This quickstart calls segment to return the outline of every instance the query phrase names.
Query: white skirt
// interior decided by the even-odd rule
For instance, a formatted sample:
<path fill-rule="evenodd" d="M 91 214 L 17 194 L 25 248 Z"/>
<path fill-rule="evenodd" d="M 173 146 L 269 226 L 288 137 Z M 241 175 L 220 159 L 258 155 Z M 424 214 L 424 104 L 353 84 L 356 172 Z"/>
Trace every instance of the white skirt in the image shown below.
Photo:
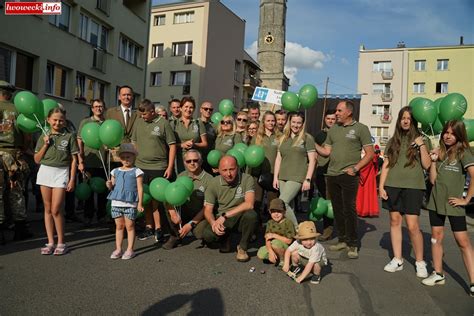
<path fill-rule="evenodd" d="M 39 172 L 38 170 L 36 184 L 48 187 L 55 188 L 66 188 L 69 180 L 69 167 L 53 167 L 44 165 L 40 165 Z"/>

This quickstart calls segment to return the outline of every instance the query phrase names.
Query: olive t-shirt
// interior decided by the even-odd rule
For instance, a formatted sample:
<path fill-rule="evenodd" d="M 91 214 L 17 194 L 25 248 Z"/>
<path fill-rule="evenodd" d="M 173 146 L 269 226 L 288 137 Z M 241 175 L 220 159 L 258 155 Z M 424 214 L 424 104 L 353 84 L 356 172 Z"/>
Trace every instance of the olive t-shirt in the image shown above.
<path fill-rule="evenodd" d="M 227 151 L 231 149 L 234 145 L 238 143 L 242 143 L 242 139 L 240 134 L 238 133 L 234 133 L 236 134 L 219 136 L 216 138 L 215 145 L 215 149 L 220 151 L 223 154 L 227 153 Z"/>
<path fill-rule="evenodd" d="M 282 157 L 280 167 L 278 178 L 279 180 L 288 181 L 293 181 L 301 183 L 305 180 L 308 167 L 308 159 L 307 154 L 311 152 L 315 152 L 315 145 L 313 137 L 306 133 L 305 136 L 299 144 L 295 144 L 297 137 L 285 139 L 280 145 L 278 149 Z"/>
<path fill-rule="evenodd" d="M 4 101 L 0 101 L 0 148 L 18 148 L 23 146 L 23 136 L 16 123 L 17 112 L 15 107 L 12 102 Z"/>
<path fill-rule="evenodd" d="M 268 220 L 265 233 L 272 233 L 280 235 L 290 239 L 293 239 L 296 234 L 295 229 L 293 222 L 292 222 L 286 218 L 282 218 L 284 219 L 280 223 L 277 222 L 272 219 Z"/>
<path fill-rule="evenodd" d="M 208 187 L 210 182 L 213 178 L 208 172 L 202 171 L 198 176 L 194 177 L 190 176 L 186 170 L 178 175 L 178 178 L 183 176 L 187 176 L 193 179 L 194 188 L 189 199 L 181 208 L 188 210 L 194 214 L 198 212 L 203 208 L 204 202 L 204 196 L 206 188 Z"/>
<path fill-rule="evenodd" d="M 43 157 L 40 162 L 40 164 L 52 167 L 70 167 L 72 160 L 72 154 L 78 154 L 79 150 L 77 142 L 77 138 L 75 133 L 68 133 L 64 129 L 62 133 L 54 134 L 50 134 L 49 145 Z M 42 136 L 40 136 L 36 145 L 35 152 L 39 152 L 44 144 L 44 140 Z"/>
<path fill-rule="evenodd" d="M 254 176 L 258 176 L 261 174 L 268 174 L 274 172 L 274 166 L 278 150 L 279 142 L 275 135 L 273 134 L 269 136 L 264 135 L 260 144 L 259 145 L 264 149 L 265 157 L 262 163 L 259 167 L 253 168 L 249 168 L 249 173 Z M 253 137 L 251 143 L 253 146 L 256 141 L 256 137 Z"/>
<path fill-rule="evenodd" d="M 438 161 L 436 167 L 438 172 L 436 180 L 431 192 L 430 199 L 426 208 L 432 211 L 436 211 L 438 214 L 452 216 L 465 216 L 465 208 L 460 206 L 456 207 L 449 204 L 448 202 L 448 198 L 453 197 L 462 198 L 464 187 L 467 168 L 474 165 L 474 157 L 468 148 L 464 153 L 462 160 L 457 159 L 450 162 L 448 158 L 443 161 Z"/>
<path fill-rule="evenodd" d="M 329 162 L 327 176 L 335 176 L 344 174 L 343 170 L 358 163 L 361 158 L 361 151 L 363 147 L 373 145 L 370 132 L 367 126 L 354 120 L 351 124 L 345 125 L 336 124 L 329 129 L 325 145 L 331 147 L 331 153 L 329 157 L 330 161 Z"/>

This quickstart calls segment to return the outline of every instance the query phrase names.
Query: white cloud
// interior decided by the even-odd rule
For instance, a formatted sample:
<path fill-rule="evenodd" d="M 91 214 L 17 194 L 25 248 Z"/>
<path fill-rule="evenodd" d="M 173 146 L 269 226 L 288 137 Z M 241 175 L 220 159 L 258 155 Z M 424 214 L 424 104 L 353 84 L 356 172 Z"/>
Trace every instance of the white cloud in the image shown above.
<path fill-rule="evenodd" d="M 254 41 L 251 45 L 246 48 L 245 49 L 250 56 L 256 61 L 257 61 L 257 56 L 258 48 L 257 41 Z"/>
<path fill-rule="evenodd" d="M 340 62 L 344 65 L 350 65 L 350 63 L 347 58 L 342 57 L 340 60 Z"/>
<path fill-rule="evenodd" d="M 296 76 L 298 72 L 298 68 L 285 66 L 284 68 L 284 72 L 287 77 L 289 78 L 291 86 L 299 86 L 299 83 L 296 77 Z"/>

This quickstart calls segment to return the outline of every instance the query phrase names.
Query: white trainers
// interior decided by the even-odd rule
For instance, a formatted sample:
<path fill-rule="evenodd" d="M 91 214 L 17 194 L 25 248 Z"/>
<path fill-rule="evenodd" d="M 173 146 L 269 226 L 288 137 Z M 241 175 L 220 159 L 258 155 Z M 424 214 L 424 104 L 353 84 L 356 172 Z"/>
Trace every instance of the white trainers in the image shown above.
<path fill-rule="evenodd" d="M 445 276 L 441 274 L 439 274 L 435 271 L 433 271 L 431 275 L 427 278 L 426 278 L 421 281 L 422 283 L 423 284 L 428 286 L 441 285 L 445 284 Z"/>
<path fill-rule="evenodd" d="M 390 272 L 394 272 L 403 270 L 403 259 L 401 260 L 394 257 L 384 268 L 385 271 Z"/>
<path fill-rule="evenodd" d="M 425 261 L 418 261 L 415 263 L 416 269 L 416 276 L 420 278 L 427 278 L 428 276 L 428 272 L 426 266 L 427 266 Z"/>

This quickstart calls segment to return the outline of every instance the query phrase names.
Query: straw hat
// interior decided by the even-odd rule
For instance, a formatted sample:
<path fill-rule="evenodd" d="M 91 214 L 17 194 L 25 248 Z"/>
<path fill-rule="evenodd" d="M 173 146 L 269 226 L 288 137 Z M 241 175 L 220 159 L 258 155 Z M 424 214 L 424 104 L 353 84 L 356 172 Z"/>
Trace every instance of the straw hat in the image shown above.
<path fill-rule="evenodd" d="M 316 228 L 314 222 L 310 221 L 305 221 L 301 223 L 300 223 L 298 227 L 298 232 L 295 238 L 300 240 L 316 238 L 317 237 L 321 235 L 316 231 Z"/>

